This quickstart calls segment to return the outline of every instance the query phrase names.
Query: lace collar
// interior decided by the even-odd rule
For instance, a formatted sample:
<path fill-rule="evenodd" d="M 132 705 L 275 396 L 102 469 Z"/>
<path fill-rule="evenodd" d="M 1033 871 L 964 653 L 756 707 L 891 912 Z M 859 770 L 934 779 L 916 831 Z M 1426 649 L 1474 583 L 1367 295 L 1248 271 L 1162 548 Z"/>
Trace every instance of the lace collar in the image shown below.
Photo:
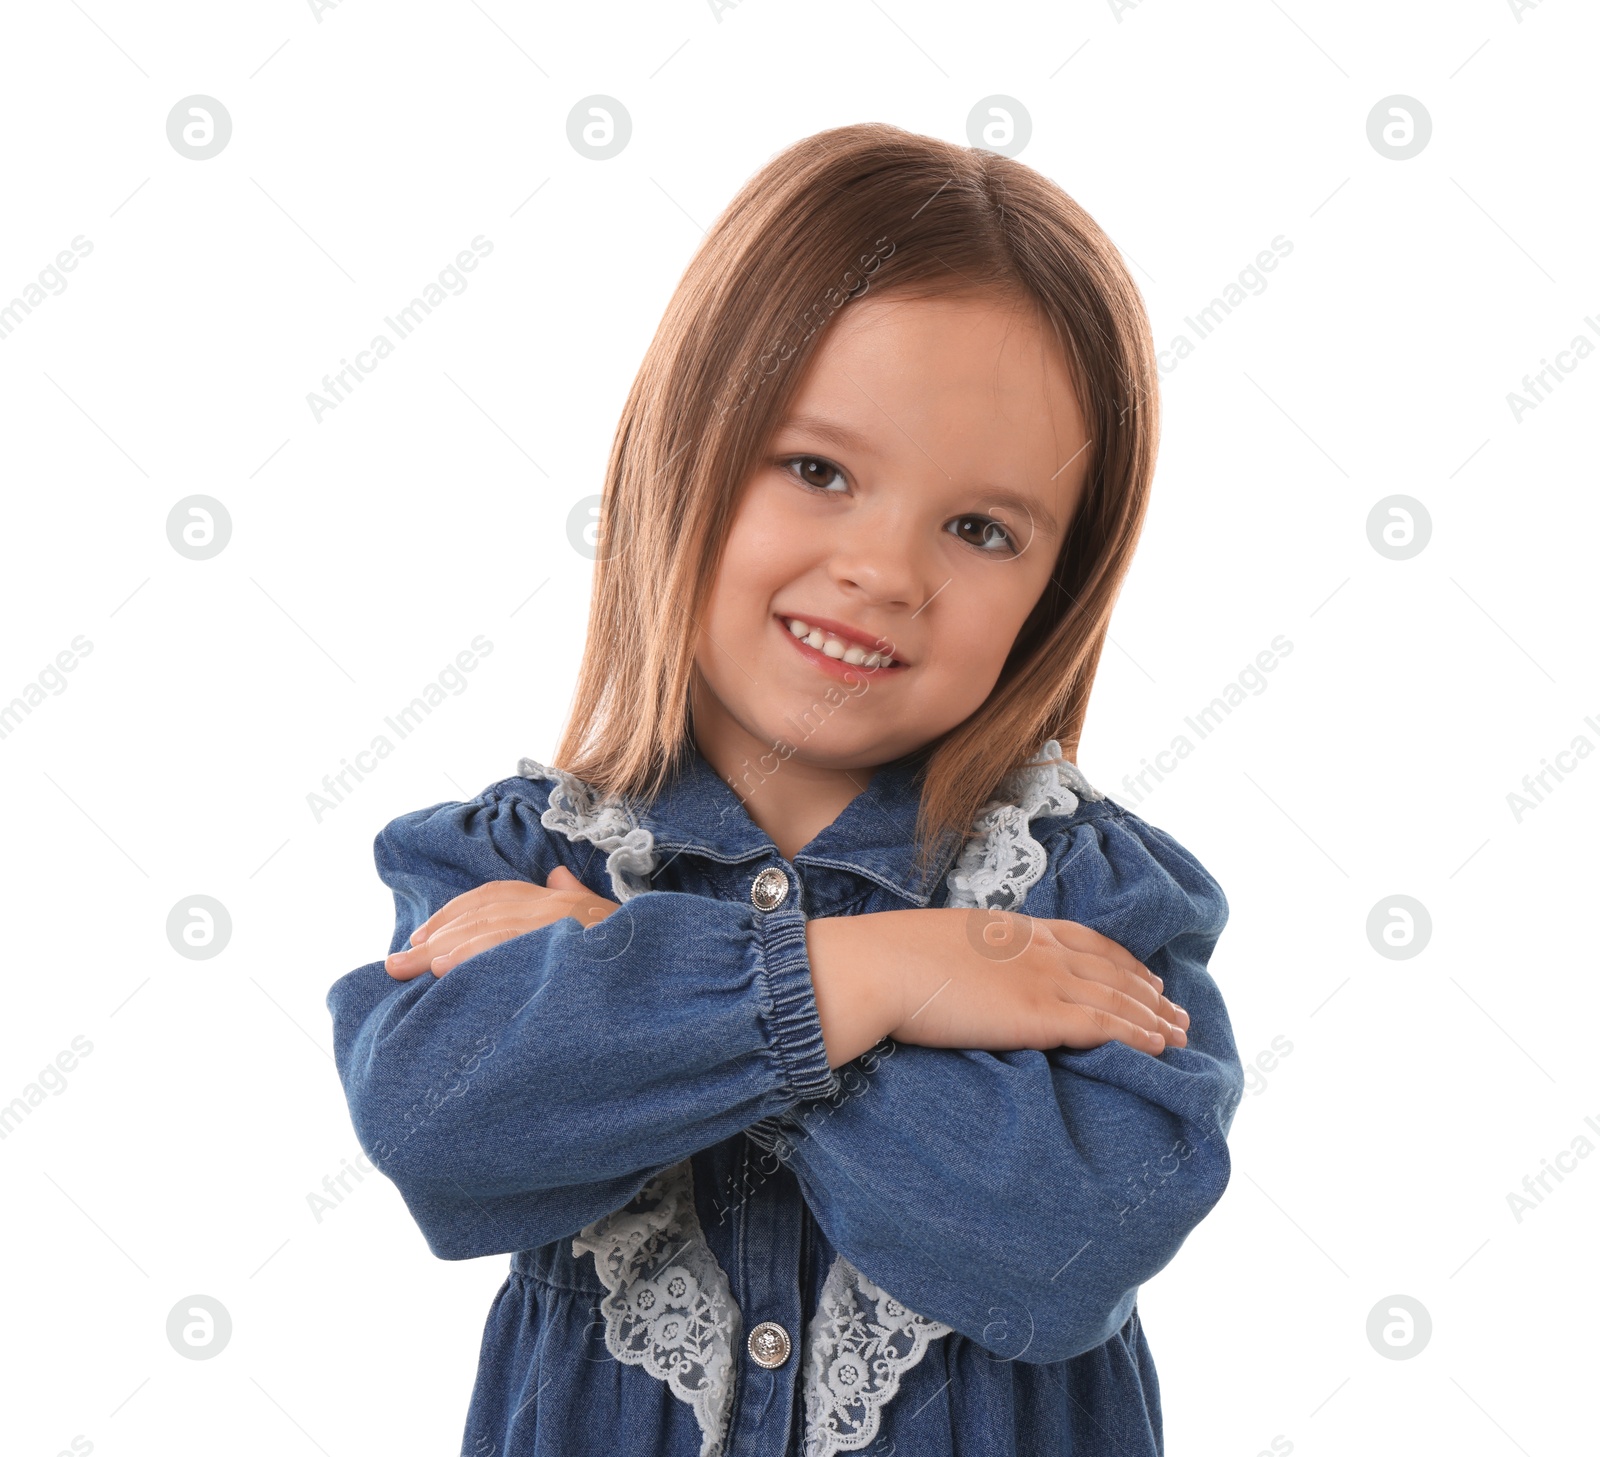
<path fill-rule="evenodd" d="M 795 858 L 796 865 L 817 864 L 852 869 L 919 906 L 929 905 L 941 873 L 950 885 L 953 905 L 1013 906 L 1043 871 L 1043 852 L 1028 832 L 1028 822 L 1043 815 L 1074 813 L 1078 798 L 1102 799 L 1052 738 L 1043 744 L 1033 763 L 1014 770 L 974 822 L 979 834 L 956 854 L 952 835 L 934 865 L 956 863 L 948 874 L 935 868 L 919 878 L 915 871 L 914 830 L 920 799 L 921 754 L 909 755 L 878 768 L 863 792 Z M 566 771 L 523 757 L 517 772 L 527 778 L 556 780 L 542 824 L 607 852 L 606 869 L 618 903 L 646 890 L 654 865 L 686 850 L 728 864 L 773 853 L 772 841 L 746 813 L 742 800 L 697 751 L 687 756 L 654 803 L 647 806 L 600 798 L 593 788 Z"/>

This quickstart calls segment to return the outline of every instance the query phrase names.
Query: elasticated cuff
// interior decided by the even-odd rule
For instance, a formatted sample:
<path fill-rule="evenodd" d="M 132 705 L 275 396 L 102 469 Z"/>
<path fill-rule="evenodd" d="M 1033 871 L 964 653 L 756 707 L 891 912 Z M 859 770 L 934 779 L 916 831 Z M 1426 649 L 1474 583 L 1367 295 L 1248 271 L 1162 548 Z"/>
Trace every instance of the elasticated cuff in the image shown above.
<path fill-rule="evenodd" d="M 783 1065 L 788 1087 L 797 1101 L 832 1097 L 842 1085 L 837 1073 L 829 1067 L 815 999 L 805 939 L 806 918 L 798 909 L 785 912 L 756 912 L 761 938 L 762 974 L 771 1006 L 770 1017 L 773 1045 Z"/>

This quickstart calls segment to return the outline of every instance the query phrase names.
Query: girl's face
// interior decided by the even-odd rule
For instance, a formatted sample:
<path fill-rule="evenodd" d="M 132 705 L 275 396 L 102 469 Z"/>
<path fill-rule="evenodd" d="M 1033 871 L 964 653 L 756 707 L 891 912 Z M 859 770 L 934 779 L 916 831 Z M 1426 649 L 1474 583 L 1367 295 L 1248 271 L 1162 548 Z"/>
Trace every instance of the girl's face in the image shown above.
<path fill-rule="evenodd" d="M 1089 456 L 1087 432 L 1065 361 L 1029 308 L 997 297 L 900 298 L 868 294 L 843 309 L 828 330 L 768 450 L 743 485 L 696 649 L 695 733 L 704 754 L 714 742 L 719 760 L 755 762 L 779 745 L 818 769 L 873 767 L 920 747 L 973 714 L 990 694 L 1018 632 L 1048 583 L 1083 489 Z M 847 637 L 805 648 L 787 625 L 794 620 L 881 640 L 897 664 L 874 669 L 837 656 Z"/>

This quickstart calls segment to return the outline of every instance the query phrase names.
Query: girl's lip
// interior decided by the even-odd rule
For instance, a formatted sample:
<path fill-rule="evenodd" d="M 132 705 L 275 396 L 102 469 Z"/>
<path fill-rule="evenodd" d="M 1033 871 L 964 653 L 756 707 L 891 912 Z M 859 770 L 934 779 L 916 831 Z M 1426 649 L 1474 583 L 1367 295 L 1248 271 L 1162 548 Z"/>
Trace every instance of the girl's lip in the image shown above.
<path fill-rule="evenodd" d="M 832 658 L 820 650 L 811 647 L 792 633 L 783 619 L 775 614 L 773 619 L 782 635 L 793 645 L 795 649 L 822 671 L 842 681 L 855 682 L 864 679 L 875 679 L 895 675 L 906 670 L 907 665 L 899 664 L 874 668 L 851 664 L 840 658 Z"/>

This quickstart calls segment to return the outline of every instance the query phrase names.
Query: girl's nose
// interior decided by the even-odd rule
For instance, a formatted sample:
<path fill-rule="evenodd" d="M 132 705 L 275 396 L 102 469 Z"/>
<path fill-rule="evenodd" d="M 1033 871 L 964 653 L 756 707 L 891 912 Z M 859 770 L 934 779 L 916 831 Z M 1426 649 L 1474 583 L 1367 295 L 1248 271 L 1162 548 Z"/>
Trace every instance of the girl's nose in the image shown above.
<path fill-rule="evenodd" d="M 862 597 L 884 607 L 921 607 L 938 584 L 928 584 L 926 559 L 903 520 L 871 525 L 864 521 L 853 523 L 849 536 L 838 543 L 829 560 L 829 571 L 841 588 L 857 590 Z"/>

